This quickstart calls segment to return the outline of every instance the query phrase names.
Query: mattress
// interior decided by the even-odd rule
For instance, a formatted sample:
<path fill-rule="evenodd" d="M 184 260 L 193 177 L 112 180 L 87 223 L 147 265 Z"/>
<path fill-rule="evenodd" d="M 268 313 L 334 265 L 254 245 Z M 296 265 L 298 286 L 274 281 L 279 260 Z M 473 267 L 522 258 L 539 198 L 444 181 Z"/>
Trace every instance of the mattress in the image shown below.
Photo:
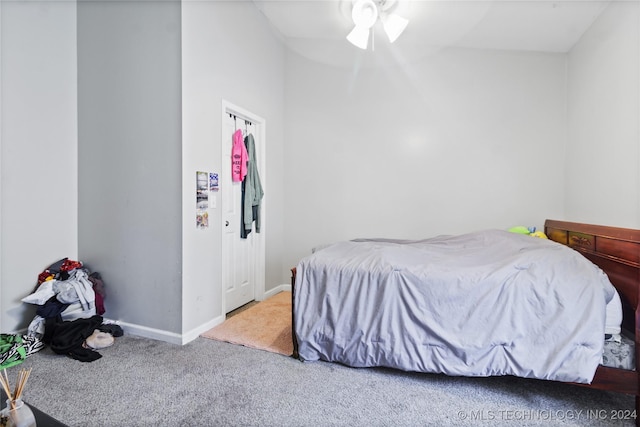
<path fill-rule="evenodd" d="M 295 324 L 300 358 L 305 361 L 322 360 L 337 362 L 356 367 L 385 366 L 409 371 L 438 372 L 450 375 L 479 376 L 505 375 L 588 383 L 602 359 L 605 330 L 605 306 L 616 292 L 602 271 L 577 252 L 556 243 L 494 230 L 459 236 L 445 236 L 417 241 L 370 239 L 337 243 L 317 250 L 297 266 L 295 302 Z"/>

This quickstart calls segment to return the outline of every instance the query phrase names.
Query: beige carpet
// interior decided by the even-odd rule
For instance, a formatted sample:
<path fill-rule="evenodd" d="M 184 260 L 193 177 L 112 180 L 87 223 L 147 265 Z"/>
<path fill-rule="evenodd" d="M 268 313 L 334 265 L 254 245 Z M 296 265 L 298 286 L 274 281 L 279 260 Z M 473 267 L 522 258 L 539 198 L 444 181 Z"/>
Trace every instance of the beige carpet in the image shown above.
<path fill-rule="evenodd" d="M 201 337 L 222 341 L 290 356 L 293 352 L 291 314 L 291 292 L 281 292 L 253 306 L 226 320 L 221 324 L 202 334 Z"/>

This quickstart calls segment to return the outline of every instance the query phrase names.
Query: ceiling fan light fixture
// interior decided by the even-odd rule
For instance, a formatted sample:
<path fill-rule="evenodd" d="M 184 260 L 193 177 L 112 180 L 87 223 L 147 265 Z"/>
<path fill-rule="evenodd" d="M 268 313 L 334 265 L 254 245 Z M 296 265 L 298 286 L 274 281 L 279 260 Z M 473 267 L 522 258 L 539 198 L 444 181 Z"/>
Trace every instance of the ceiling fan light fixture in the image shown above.
<path fill-rule="evenodd" d="M 375 23 L 378 18 L 378 9 L 376 5 L 373 0 L 357 0 L 353 6 L 352 13 L 352 19 L 356 27 L 362 27 L 368 29 L 372 27 Z"/>
<path fill-rule="evenodd" d="M 403 33 L 408 24 L 409 20 L 393 12 L 397 4 L 397 0 L 357 0 L 353 2 L 351 14 L 353 22 L 355 26 L 351 32 L 346 37 L 349 42 L 361 49 L 366 50 L 371 33 L 371 29 L 380 18 L 385 33 L 391 43 L 395 42 L 399 36 Z"/>
<path fill-rule="evenodd" d="M 370 34 L 370 30 L 376 22 L 378 18 L 378 9 L 376 3 L 372 0 L 357 0 L 354 4 L 352 10 L 352 19 L 355 26 L 351 32 L 347 36 L 347 40 L 358 48 L 365 50 L 367 49 Z"/>
<path fill-rule="evenodd" d="M 392 13 L 382 19 L 383 28 L 390 42 L 393 43 L 402 33 L 406 28 L 408 24 L 408 20 L 396 14 Z"/>
<path fill-rule="evenodd" d="M 370 32 L 369 27 L 356 26 L 347 36 L 347 40 L 354 45 L 359 48 L 365 50 L 367 49 Z"/>

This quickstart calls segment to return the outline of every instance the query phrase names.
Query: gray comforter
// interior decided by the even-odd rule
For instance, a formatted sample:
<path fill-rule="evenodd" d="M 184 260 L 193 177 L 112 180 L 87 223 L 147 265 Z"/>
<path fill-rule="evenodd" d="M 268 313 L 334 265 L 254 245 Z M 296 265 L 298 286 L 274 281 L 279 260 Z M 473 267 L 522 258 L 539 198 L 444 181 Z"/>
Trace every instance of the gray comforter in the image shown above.
<path fill-rule="evenodd" d="M 490 230 L 458 236 L 445 236 L 416 241 L 370 239 L 342 242 L 330 245 L 301 260 L 297 267 L 294 297 L 295 306 L 294 319 L 300 359 L 307 361 L 322 360 L 340 363 L 355 367 L 388 367 L 411 371 L 442 373 L 460 376 L 484 376 L 505 375 L 586 383 L 590 383 L 602 356 L 606 305 L 616 291 L 600 269 L 574 250 L 548 240 L 496 230 Z"/>

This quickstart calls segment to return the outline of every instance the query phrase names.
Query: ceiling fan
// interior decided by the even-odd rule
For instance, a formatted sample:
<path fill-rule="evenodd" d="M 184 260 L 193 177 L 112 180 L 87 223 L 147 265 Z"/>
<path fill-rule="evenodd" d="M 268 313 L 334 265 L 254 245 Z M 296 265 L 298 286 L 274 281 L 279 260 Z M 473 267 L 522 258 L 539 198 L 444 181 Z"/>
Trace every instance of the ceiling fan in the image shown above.
<path fill-rule="evenodd" d="M 394 12 L 398 0 L 357 0 L 353 3 L 352 10 L 352 19 L 355 26 L 351 32 L 347 35 L 347 40 L 360 49 L 367 49 L 372 27 L 380 19 L 384 30 L 391 44 L 400 36 L 407 26 L 409 21 L 403 17 Z"/>

